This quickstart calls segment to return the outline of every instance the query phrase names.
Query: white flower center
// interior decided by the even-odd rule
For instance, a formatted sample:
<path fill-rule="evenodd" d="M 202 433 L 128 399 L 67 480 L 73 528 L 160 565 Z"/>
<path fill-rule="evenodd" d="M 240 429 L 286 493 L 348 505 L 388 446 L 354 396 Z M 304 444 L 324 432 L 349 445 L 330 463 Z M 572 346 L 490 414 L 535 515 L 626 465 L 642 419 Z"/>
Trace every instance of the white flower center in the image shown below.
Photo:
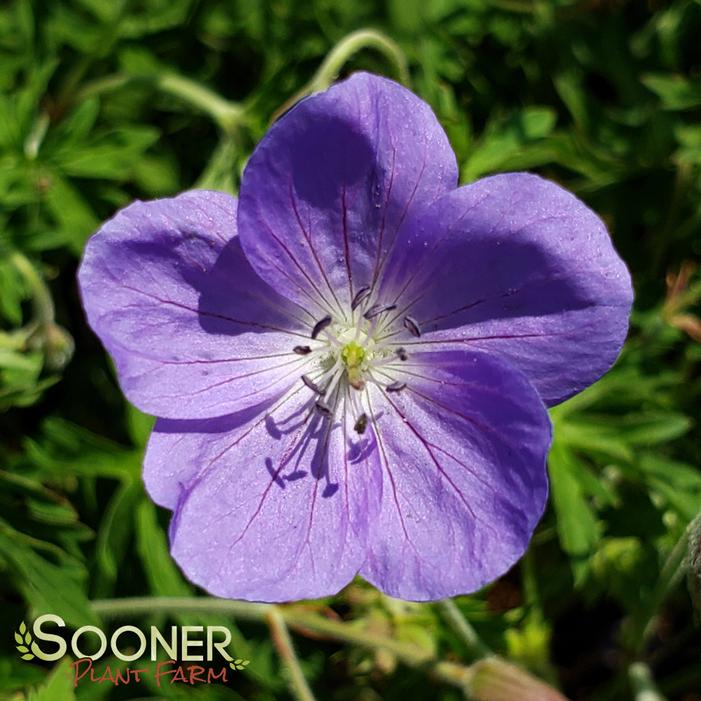
<path fill-rule="evenodd" d="M 409 358 L 399 339 L 407 331 L 414 336 L 420 336 L 419 326 L 413 318 L 398 316 L 395 305 L 368 304 L 369 290 L 363 289 L 354 298 L 349 315 L 343 319 L 334 319 L 328 316 L 318 321 L 312 329 L 310 346 L 296 346 L 294 352 L 301 355 L 314 354 L 312 369 L 301 378 L 304 384 L 317 395 L 315 405 L 318 412 L 324 416 L 332 418 L 341 399 L 349 400 L 357 433 L 363 433 L 369 421 L 373 421 L 365 395 L 369 385 L 374 385 L 387 392 L 400 392 L 404 387 L 402 364 Z"/>

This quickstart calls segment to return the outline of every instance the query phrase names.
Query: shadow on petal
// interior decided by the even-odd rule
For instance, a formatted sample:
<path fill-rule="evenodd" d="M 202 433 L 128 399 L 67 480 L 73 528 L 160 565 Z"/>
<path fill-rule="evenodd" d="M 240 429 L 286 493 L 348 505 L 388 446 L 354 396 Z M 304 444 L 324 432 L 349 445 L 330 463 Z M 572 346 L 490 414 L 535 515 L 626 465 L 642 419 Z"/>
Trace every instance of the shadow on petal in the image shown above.
<path fill-rule="evenodd" d="M 198 313 L 201 327 L 206 332 L 216 334 L 237 335 L 244 332 L 263 333 L 275 330 L 287 330 L 300 327 L 311 320 L 304 318 L 304 312 L 270 288 L 254 271 L 243 252 L 239 238 L 235 237 L 226 244 L 213 266 L 207 271 L 192 273 L 188 281 L 199 293 Z"/>
<path fill-rule="evenodd" d="M 225 434 L 243 426 L 258 416 L 267 407 L 272 404 L 272 399 L 246 408 L 234 413 L 214 418 L 196 419 L 158 419 L 154 429 L 154 433 L 169 434 Z"/>
<path fill-rule="evenodd" d="M 292 175 L 295 191 L 299 198 L 318 208 L 323 209 L 335 205 L 344 189 L 349 188 L 362 179 L 374 177 L 376 158 L 372 145 L 367 137 L 358 131 L 358 127 L 349 121 L 336 117 L 318 115 L 313 121 L 306 121 L 301 124 L 297 137 L 290 145 L 290 171 Z M 323 154 L 323 158 L 315 158 L 313 167 L 310 167 L 310 153 Z"/>

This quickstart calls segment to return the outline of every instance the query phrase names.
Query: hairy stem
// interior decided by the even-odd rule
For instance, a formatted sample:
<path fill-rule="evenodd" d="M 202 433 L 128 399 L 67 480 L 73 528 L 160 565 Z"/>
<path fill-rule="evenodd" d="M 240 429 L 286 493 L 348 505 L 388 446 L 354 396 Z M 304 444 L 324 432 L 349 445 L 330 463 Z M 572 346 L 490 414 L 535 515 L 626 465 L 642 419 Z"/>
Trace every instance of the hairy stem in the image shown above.
<path fill-rule="evenodd" d="M 436 678 L 465 690 L 473 673 L 469 666 L 440 660 L 432 653 L 408 643 L 400 642 L 388 637 L 377 635 L 354 624 L 331 620 L 321 615 L 291 606 L 277 607 L 280 616 L 287 626 L 302 634 L 312 634 L 355 645 L 369 650 L 384 649 L 390 652 L 401 662 L 410 667 L 424 669 Z M 157 613 L 217 613 L 245 620 L 266 623 L 273 605 L 209 598 L 142 597 L 136 598 L 97 600 L 90 604 L 94 613 L 106 619 L 134 615 L 145 615 Z"/>
<path fill-rule="evenodd" d="M 239 144 L 232 134 L 223 133 L 218 144 L 212 153 L 204 170 L 197 180 L 195 187 L 203 189 L 213 189 L 235 194 L 236 190 L 236 170 L 237 156 L 239 152 Z"/>
<path fill-rule="evenodd" d="M 335 79 L 345 63 L 355 54 L 366 48 L 372 48 L 383 54 L 393 66 L 397 77 L 404 85 L 408 85 L 410 81 L 408 66 L 405 56 L 398 44 L 380 32 L 370 29 L 360 29 L 344 37 L 328 54 L 310 81 L 276 110 L 271 119 L 272 123 L 305 96 L 328 88 Z"/>
<path fill-rule="evenodd" d="M 237 103 L 223 98 L 210 89 L 190 79 L 171 72 L 151 75 L 139 75 L 117 74 L 105 77 L 87 84 L 76 94 L 75 102 L 79 102 L 93 96 L 121 88 L 132 83 L 140 83 L 152 86 L 154 89 L 177 98 L 196 109 L 202 111 L 213 119 L 223 132 L 230 135 L 236 132 L 242 120 L 243 108 Z"/>
<path fill-rule="evenodd" d="M 481 640 L 472 626 L 452 599 L 445 599 L 438 602 L 438 606 L 442 615 L 463 643 L 471 656 L 478 659 L 491 655 L 492 653 L 488 646 Z"/>
<path fill-rule="evenodd" d="M 273 606 L 268 610 L 267 619 L 271 634 L 271 638 L 286 670 L 291 692 L 298 701 L 315 701 L 314 696 L 308 685 L 298 659 L 284 619 L 278 608 Z"/>
<path fill-rule="evenodd" d="M 194 107 L 210 115 L 223 131 L 227 133 L 232 133 L 237 129 L 243 109 L 237 104 L 224 99 L 208 88 L 196 82 L 173 73 L 167 73 L 156 77 L 155 86 L 164 93 L 177 97 Z"/>
<path fill-rule="evenodd" d="M 684 577 L 687 569 L 688 559 L 687 554 L 690 534 L 701 524 L 701 514 L 699 514 L 686 528 L 675 545 L 670 552 L 662 568 L 656 585 L 641 615 L 631 621 L 629 631 L 631 646 L 636 655 L 641 653 L 655 629 L 656 618 L 660 609 L 669 595 Z"/>
<path fill-rule="evenodd" d="M 52 324 L 54 320 L 54 306 L 53 301 L 47 286 L 43 279 L 32 264 L 23 254 L 18 251 L 14 251 L 9 257 L 10 261 L 22 276 L 31 292 L 33 308 L 36 322 L 43 326 Z"/>
<path fill-rule="evenodd" d="M 343 66 L 353 55 L 366 48 L 373 48 L 385 56 L 393 66 L 397 77 L 403 84 L 408 85 L 410 81 L 407 61 L 401 48 L 391 39 L 378 31 L 370 29 L 360 29 L 344 37 L 329 53 L 317 71 L 310 84 L 311 92 L 326 89 L 335 79 Z"/>

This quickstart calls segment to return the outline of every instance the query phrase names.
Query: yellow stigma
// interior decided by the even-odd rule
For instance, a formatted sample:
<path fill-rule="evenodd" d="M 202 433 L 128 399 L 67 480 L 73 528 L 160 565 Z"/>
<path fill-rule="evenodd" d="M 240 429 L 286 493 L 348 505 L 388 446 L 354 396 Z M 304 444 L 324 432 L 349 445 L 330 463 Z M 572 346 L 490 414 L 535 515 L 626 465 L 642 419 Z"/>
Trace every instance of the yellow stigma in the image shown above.
<path fill-rule="evenodd" d="M 365 385 L 362 377 L 361 368 L 366 356 L 366 350 L 353 340 L 342 348 L 341 355 L 341 359 L 346 368 L 349 382 L 355 389 L 362 389 Z"/>
<path fill-rule="evenodd" d="M 361 366 L 365 358 L 366 353 L 364 348 L 354 341 L 352 341 L 344 346 L 341 352 L 341 359 L 347 369 L 356 369 Z"/>

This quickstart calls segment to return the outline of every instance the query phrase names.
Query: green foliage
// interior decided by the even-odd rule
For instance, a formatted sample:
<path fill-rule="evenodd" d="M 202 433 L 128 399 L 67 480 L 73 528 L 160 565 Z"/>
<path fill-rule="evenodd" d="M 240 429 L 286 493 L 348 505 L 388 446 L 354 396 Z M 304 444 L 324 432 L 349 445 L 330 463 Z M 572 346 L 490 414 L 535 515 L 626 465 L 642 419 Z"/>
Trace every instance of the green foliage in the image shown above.
<path fill-rule="evenodd" d="M 45 682 L 38 688 L 30 690 L 26 696 L 26 701 L 75 701 L 76 697 L 74 691 L 72 678 L 72 674 L 67 662 L 62 662 L 49 674 Z"/>
<path fill-rule="evenodd" d="M 154 198 L 197 186 L 236 191 L 246 159 L 275 114 L 312 82 L 325 57 L 347 34 L 366 27 L 383 32 L 407 59 L 412 87 L 434 107 L 456 150 L 463 182 L 503 170 L 532 169 L 573 189 L 602 215 L 633 274 L 637 300 L 629 341 L 615 369 L 594 386 L 551 412 L 556 436 L 550 459 L 551 501 L 527 557 L 513 572 L 478 595 L 458 599 L 458 608 L 489 646 L 580 699 L 634 699 L 648 667 L 627 667 L 634 659 L 648 664 L 660 690 L 672 701 L 701 686 L 698 659 L 701 652 L 683 571 L 688 526 L 701 509 L 701 444 L 698 424 L 701 401 L 701 275 L 693 268 L 701 256 L 701 53 L 701 3 L 691 0 L 649 3 L 578 0 L 388 0 L 384 2 L 159 0 L 15 0 L 0 6 L 0 560 L 3 634 L 0 644 L 0 698 L 69 701 L 75 697 L 65 663 L 48 672 L 33 659 L 26 625 L 36 613 L 54 612 L 74 626 L 97 621 L 89 600 L 133 596 L 195 596 L 167 552 L 167 515 L 146 499 L 140 477 L 141 458 L 152 421 L 126 405 L 105 354 L 84 323 L 73 276 L 86 239 L 99 223 L 134 198 Z M 431 682 L 419 667 L 399 674 L 395 652 L 297 637 L 301 666 L 320 698 L 458 698 L 458 691 Z M 325 617 L 341 616 L 364 635 L 384 636 L 428 655 L 457 659 L 466 655 L 465 639 L 430 605 L 403 605 L 358 582 L 332 600 L 313 604 Z M 226 689 L 143 689 L 143 695 L 209 698 L 286 699 L 287 684 L 264 626 L 233 626 L 234 682 Z M 362 68 L 395 77 L 402 73 L 393 50 L 372 43 L 350 56 L 340 73 Z M 154 621 L 223 624 L 218 614 L 153 613 Z M 698 602 L 698 527 L 694 528 L 689 585 Z M 107 685 L 77 697 L 126 698 Z"/>

